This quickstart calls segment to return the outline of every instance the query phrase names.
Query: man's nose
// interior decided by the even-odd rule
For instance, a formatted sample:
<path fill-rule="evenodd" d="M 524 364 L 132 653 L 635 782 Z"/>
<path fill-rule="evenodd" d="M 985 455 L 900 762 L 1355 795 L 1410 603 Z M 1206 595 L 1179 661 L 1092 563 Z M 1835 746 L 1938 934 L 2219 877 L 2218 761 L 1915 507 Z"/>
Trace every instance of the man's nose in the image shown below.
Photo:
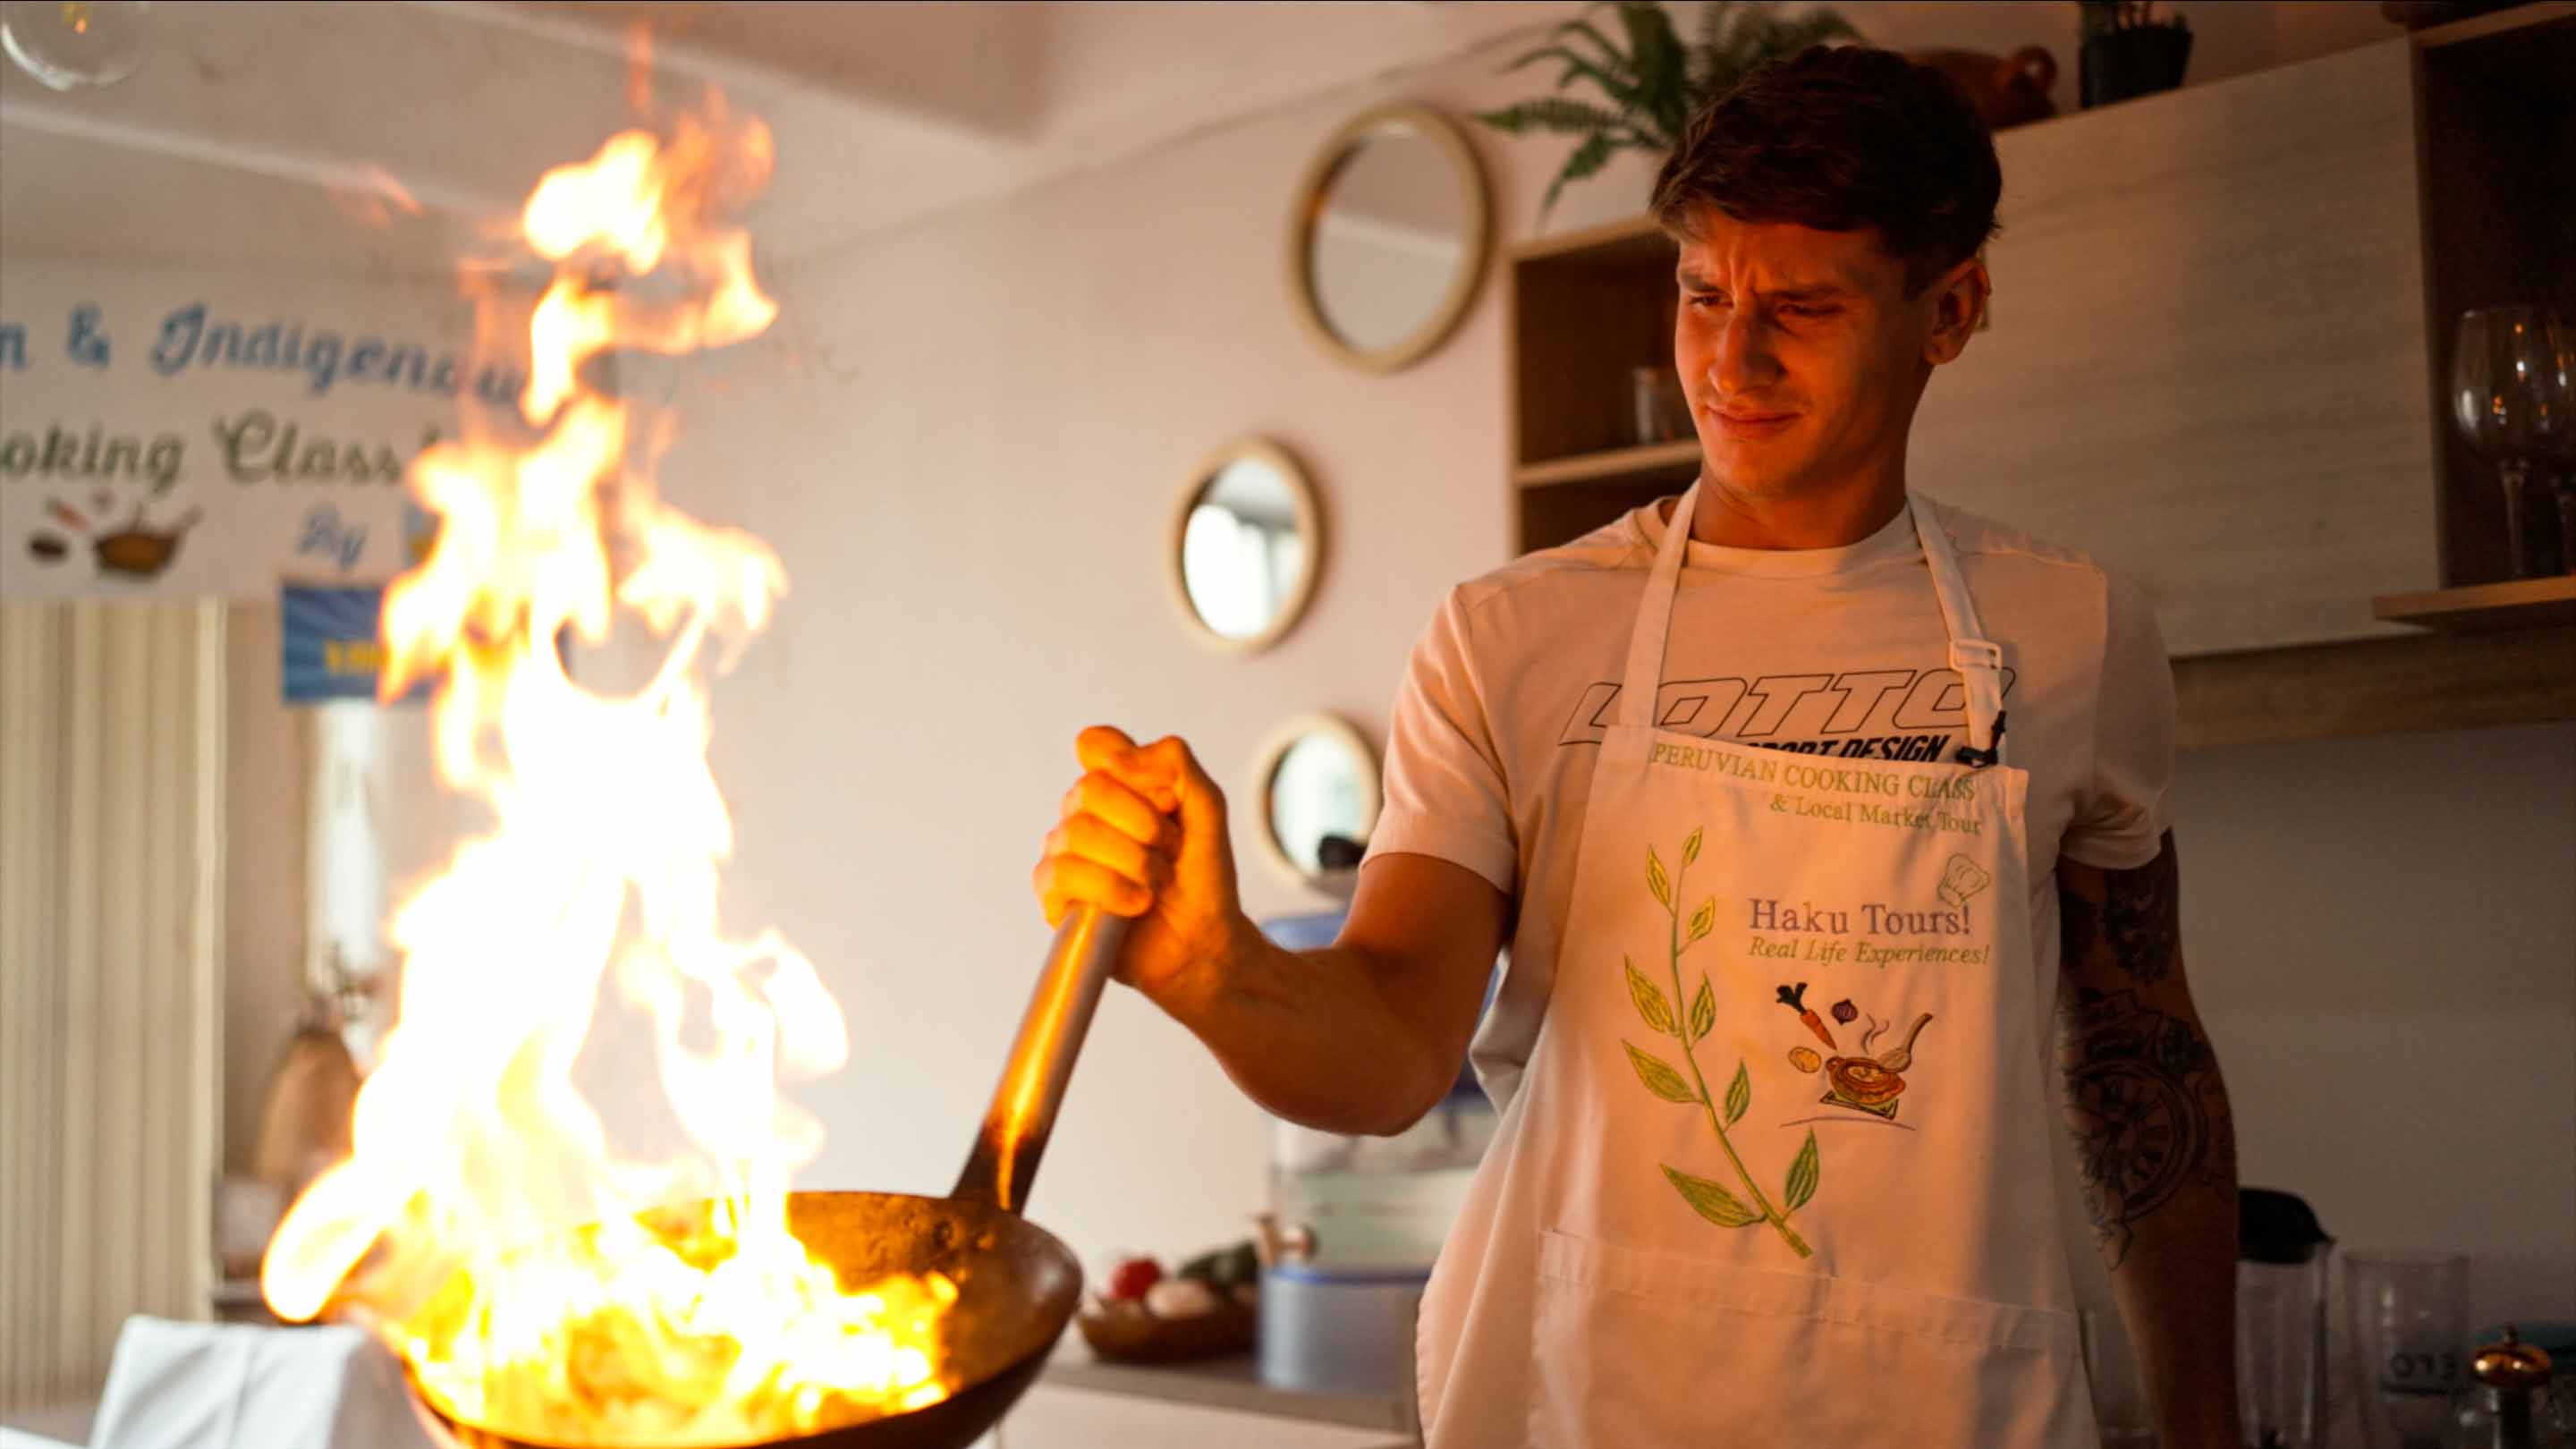
<path fill-rule="evenodd" d="M 1710 362 L 1710 376 L 1721 397 L 1733 398 L 1759 392 L 1777 378 L 1779 370 L 1767 322 L 1753 309 L 1737 308 L 1728 312 L 1715 343 Z"/>

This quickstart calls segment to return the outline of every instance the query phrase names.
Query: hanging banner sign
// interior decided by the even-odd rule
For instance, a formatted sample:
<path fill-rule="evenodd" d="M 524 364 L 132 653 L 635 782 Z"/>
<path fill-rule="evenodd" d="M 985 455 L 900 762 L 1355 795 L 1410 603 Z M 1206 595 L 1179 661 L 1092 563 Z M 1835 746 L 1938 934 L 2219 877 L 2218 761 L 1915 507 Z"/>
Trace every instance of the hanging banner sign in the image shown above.
<path fill-rule="evenodd" d="M 224 274 L 140 271 L 14 260 L 0 272 L 0 594 L 19 597 L 94 595 L 272 598 L 281 574 L 314 581 L 387 579 L 409 567 L 419 524 L 406 521 L 406 470 L 427 446 L 473 422 L 507 420 L 525 381 L 521 363 L 477 358 L 470 302 L 440 284 L 361 285 Z"/>

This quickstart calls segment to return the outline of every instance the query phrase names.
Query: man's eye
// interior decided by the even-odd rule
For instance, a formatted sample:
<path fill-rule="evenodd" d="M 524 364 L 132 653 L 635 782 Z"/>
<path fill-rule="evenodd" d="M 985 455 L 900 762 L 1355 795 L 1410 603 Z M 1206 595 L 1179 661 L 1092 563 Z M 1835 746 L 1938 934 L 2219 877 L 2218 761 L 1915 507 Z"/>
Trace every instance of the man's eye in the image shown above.
<path fill-rule="evenodd" d="M 1836 309 L 1823 306 L 1789 305 L 1780 309 L 1784 314 L 1796 317 L 1814 319 L 1832 315 Z"/>
<path fill-rule="evenodd" d="M 1689 300 L 1692 307 L 1707 308 L 1723 305 L 1726 300 L 1723 294 L 1705 293 L 1692 295 Z"/>

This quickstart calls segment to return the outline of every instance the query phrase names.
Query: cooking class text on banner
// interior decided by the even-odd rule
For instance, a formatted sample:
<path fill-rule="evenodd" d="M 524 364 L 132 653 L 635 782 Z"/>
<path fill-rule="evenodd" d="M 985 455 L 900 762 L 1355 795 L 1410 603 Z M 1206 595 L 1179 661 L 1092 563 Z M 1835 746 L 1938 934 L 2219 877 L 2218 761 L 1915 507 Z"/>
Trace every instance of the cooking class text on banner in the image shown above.
<path fill-rule="evenodd" d="M 508 426 L 525 373 L 519 362 L 476 355 L 469 305 L 444 283 L 354 283 L 14 261 L 0 275 L 0 592 L 13 597 L 176 595 L 271 599 L 282 575 L 313 582 L 384 580 L 414 563 L 424 524 L 408 503 L 405 473 L 423 450 L 466 424 Z"/>

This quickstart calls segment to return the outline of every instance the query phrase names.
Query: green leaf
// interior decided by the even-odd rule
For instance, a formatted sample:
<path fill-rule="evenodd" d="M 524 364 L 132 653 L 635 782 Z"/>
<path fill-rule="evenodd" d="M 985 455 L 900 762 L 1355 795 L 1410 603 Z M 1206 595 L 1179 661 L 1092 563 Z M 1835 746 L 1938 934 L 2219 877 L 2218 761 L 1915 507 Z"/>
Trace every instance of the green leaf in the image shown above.
<path fill-rule="evenodd" d="M 1639 0 L 1619 5 L 1619 16 L 1630 42 L 1631 66 L 1636 90 L 1665 133 L 1678 132 L 1688 119 L 1682 112 L 1685 101 L 1684 54 L 1667 15 L 1657 0 Z"/>
<path fill-rule="evenodd" d="M 1626 125 L 1619 114 L 1598 105 L 1560 97 L 1545 97 L 1518 103 L 1500 110 L 1475 113 L 1475 118 L 1490 127 L 1513 134 L 1544 131 L 1583 135 Z"/>
<path fill-rule="evenodd" d="M 1732 1125 L 1743 1117 L 1749 1107 L 1751 1091 L 1748 1073 L 1743 1062 L 1739 1060 L 1739 1068 L 1726 1092 L 1724 1121 L 1728 1125 Z"/>
<path fill-rule="evenodd" d="M 1650 1028 L 1665 1035 L 1678 1035 L 1678 1030 L 1671 1008 L 1658 988 L 1623 955 L 1627 984 L 1632 1000 Z"/>
<path fill-rule="evenodd" d="M 1608 160 L 1616 148 L 1614 138 L 1606 131 L 1594 135 L 1571 154 L 1544 196 L 1541 209 L 1542 218 L 1548 213 L 1565 184 L 1596 174 Z"/>
<path fill-rule="evenodd" d="M 1671 886 L 1664 866 L 1651 844 L 1648 848 L 1649 860 L 1648 881 L 1652 892 L 1659 901 L 1669 909 L 1672 903 Z"/>
<path fill-rule="evenodd" d="M 1716 1008 L 1710 983 L 1704 974 L 1699 988 L 1689 1007 L 1689 1040 L 1696 1041 L 1705 1037 L 1715 1024 Z"/>
<path fill-rule="evenodd" d="M 1818 1148 L 1812 1127 L 1788 1172 L 1784 1193 L 1784 1212 L 1794 1211 L 1812 1199 L 1818 1184 L 1820 1172 Z"/>
<path fill-rule="evenodd" d="M 1631 84 L 1638 79 L 1638 71 L 1630 55 L 1621 51 L 1603 32 L 1585 20 L 1577 19 L 1559 27 L 1555 34 L 1561 37 L 1570 50 L 1572 40 L 1578 37 L 1588 40 L 1600 51 L 1600 65 Z"/>
<path fill-rule="evenodd" d="M 1704 827 L 1696 829 L 1686 838 L 1681 854 L 1681 862 L 1685 867 L 1694 862 L 1699 854 L 1704 834 Z"/>
<path fill-rule="evenodd" d="M 1658 1096 L 1675 1103 L 1694 1104 L 1700 1100 L 1693 1088 L 1677 1071 L 1659 1058 L 1639 1050 L 1623 1040 L 1623 1045 L 1641 1081 Z"/>
<path fill-rule="evenodd" d="M 1708 934 L 1713 928 L 1715 912 L 1715 901 L 1712 895 L 1694 913 L 1690 921 L 1685 944 L 1695 942 Z"/>
<path fill-rule="evenodd" d="M 1681 1172 L 1667 1165 L 1661 1165 L 1664 1174 L 1694 1210 L 1709 1221 L 1722 1227 L 1739 1228 L 1763 1221 L 1763 1215 L 1740 1202 L 1717 1183 Z"/>
<path fill-rule="evenodd" d="M 1558 89 L 1564 89 L 1578 76 L 1592 80 L 1606 95 L 1626 108 L 1637 106 L 1642 98 L 1636 85 L 1620 76 L 1561 46 L 1551 46 L 1535 50 L 1517 58 L 1504 68 L 1504 74 L 1542 60 L 1563 61 L 1565 68 L 1557 80 Z"/>

